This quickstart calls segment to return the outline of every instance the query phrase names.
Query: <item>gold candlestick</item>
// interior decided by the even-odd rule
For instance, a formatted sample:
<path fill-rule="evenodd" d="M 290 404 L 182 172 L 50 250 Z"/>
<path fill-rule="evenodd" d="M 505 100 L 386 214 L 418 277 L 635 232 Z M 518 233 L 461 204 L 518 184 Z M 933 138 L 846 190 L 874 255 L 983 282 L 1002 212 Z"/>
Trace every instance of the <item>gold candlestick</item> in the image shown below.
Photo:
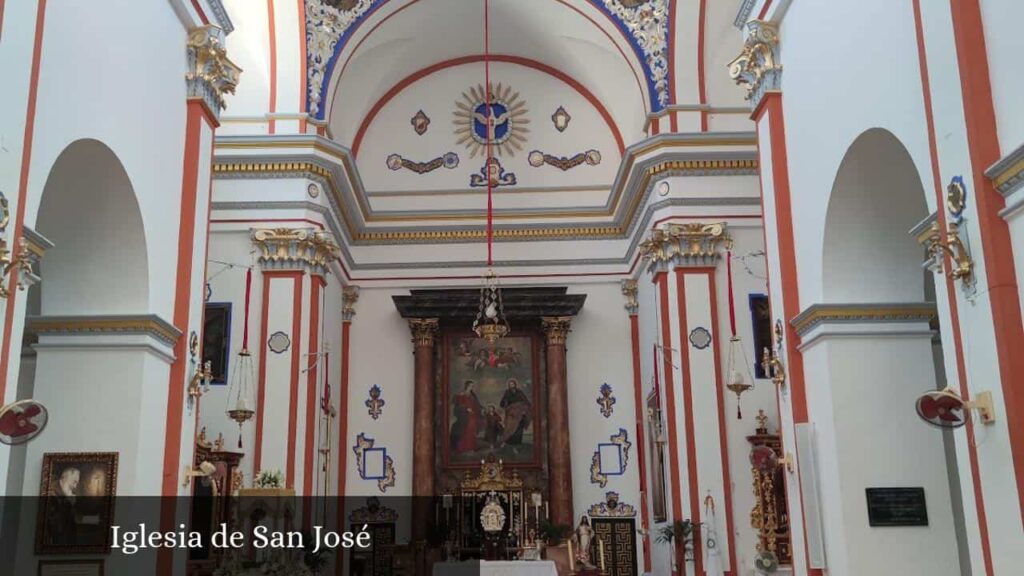
<path fill-rule="evenodd" d="M 571 537 L 567 542 L 568 548 L 569 563 L 571 572 L 575 573 L 575 564 L 572 543 Z"/>
<path fill-rule="evenodd" d="M 602 573 L 604 573 L 606 568 L 605 566 L 604 545 L 603 540 L 599 539 L 598 541 L 599 555 L 600 563 L 599 563 Z"/>

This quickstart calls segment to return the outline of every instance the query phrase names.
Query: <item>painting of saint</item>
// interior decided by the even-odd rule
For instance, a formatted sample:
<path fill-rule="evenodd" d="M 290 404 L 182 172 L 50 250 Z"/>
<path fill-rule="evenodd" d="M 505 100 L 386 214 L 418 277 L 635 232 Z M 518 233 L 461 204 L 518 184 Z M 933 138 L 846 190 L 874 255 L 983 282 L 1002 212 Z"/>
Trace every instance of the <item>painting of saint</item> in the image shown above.
<path fill-rule="evenodd" d="M 530 336 L 509 336 L 492 345 L 480 339 L 454 335 L 445 340 L 445 428 L 448 434 L 444 452 L 445 464 L 449 466 L 478 466 L 481 459 L 493 456 L 503 460 L 506 465 L 536 465 L 541 457 L 535 440 L 542 422 L 538 422 L 540 391 L 536 388 L 535 338 Z"/>
<path fill-rule="evenodd" d="M 44 453 L 40 506 L 40 521 L 37 525 L 36 550 L 38 554 L 81 554 L 108 553 L 110 544 L 113 497 L 116 492 L 117 453 Z"/>

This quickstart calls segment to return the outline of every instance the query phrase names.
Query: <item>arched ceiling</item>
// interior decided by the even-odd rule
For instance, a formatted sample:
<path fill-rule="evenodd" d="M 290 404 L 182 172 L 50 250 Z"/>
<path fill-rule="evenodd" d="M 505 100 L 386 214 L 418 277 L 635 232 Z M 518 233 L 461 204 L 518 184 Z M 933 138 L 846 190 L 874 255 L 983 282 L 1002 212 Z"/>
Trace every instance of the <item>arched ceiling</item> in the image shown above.
<path fill-rule="evenodd" d="M 443 62 L 482 54 L 484 43 L 484 0 L 310 0 L 306 9 L 320 14 L 308 14 L 307 35 L 310 41 L 310 114 L 327 122 L 335 141 L 350 147 L 363 121 L 383 96 L 401 87 L 401 82 Z M 490 52 L 522 59 L 559 71 L 594 95 L 620 129 L 627 145 L 641 138 L 647 114 L 664 106 L 667 96 L 667 0 L 490 0 Z"/>

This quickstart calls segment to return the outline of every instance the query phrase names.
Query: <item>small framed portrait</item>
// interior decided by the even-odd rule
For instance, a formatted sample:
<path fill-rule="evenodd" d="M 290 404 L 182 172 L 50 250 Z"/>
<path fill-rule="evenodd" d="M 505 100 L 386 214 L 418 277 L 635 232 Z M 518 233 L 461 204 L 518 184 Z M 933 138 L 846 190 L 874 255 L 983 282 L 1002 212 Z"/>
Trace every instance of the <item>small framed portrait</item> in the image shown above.
<path fill-rule="evenodd" d="M 111 527 L 113 519 L 116 489 L 118 453 L 46 453 L 43 458 L 36 540 L 36 554 L 43 555 L 76 554 L 109 554 L 111 543 Z"/>
<path fill-rule="evenodd" d="M 39 562 L 37 576 L 104 576 L 104 560 L 65 560 L 51 561 L 43 560 Z"/>

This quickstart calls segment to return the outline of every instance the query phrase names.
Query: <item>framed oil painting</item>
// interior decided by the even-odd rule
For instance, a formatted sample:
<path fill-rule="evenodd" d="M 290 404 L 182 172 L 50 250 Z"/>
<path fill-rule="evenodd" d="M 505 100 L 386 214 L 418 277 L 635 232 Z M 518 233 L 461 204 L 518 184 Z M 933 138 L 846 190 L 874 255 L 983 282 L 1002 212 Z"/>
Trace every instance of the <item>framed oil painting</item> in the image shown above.
<path fill-rule="evenodd" d="M 118 453 L 46 453 L 43 458 L 39 510 L 37 520 L 36 553 L 40 555 L 71 554 L 106 554 L 110 551 L 114 498 L 116 490 Z"/>
<path fill-rule="evenodd" d="M 514 335 L 503 338 L 494 346 L 469 334 L 447 334 L 444 340 L 444 370 L 443 376 L 444 426 L 443 451 L 444 465 L 449 468 L 478 467 L 483 459 L 493 456 L 511 467 L 537 467 L 541 461 L 541 431 L 545 425 L 541 418 L 539 380 L 539 338 L 535 335 Z"/>
<path fill-rule="evenodd" d="M 55 561 L 40 561 L 38 565 L 38 576 L 104 576 L 104 560 L 57 560 Z"/>

